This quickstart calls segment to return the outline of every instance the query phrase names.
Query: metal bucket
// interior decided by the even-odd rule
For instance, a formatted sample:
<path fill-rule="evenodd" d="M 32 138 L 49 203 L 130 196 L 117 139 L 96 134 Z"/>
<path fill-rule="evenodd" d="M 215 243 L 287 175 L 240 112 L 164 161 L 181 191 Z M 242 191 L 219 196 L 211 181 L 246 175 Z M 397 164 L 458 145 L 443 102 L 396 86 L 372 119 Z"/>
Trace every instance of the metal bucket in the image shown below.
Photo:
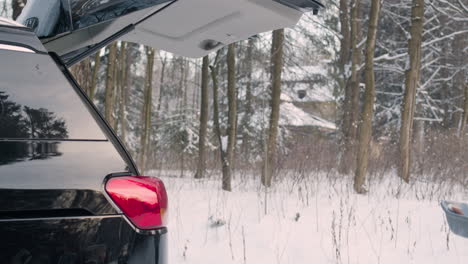
<path fill-rule="evenodd" d="M 468 204 L 461 203 L 457 202 L 447 201 L 442 201 L 441 206 L 445 213 L 447 218 L 447 221 L 451 231 L 455 234 L 463 237 L 468 238 Z M 460 210 L 458 213 L 452 208 L 455 207 Z"/>

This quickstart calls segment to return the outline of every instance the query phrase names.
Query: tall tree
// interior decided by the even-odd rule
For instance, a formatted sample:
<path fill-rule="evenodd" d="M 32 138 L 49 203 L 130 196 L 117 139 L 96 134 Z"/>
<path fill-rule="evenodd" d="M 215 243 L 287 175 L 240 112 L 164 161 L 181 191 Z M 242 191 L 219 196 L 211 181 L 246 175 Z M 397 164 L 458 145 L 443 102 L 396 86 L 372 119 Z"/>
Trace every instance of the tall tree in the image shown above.
<path fill-rule="evenodd" d="M 466 81 L 466 76 L 468 59 L 466 45 L 468 37 L 468 34 L 461 34 L 454 37 L 453 44 L 453 49 L 455 56 L 455 65 L 457 68 L 457 72 L 454 78 L 454 82 L 455 88 L 460 90 L 463 95 L 464 99 L 462 105 L 463 112 L 461 118 L 460 126 L 459 131 L 459 136 L 464 139 L 464 134 L 466 127 L 468 124 L 468 84 Z M 459 25 L 457 23 L 457 28 L 463 28 L 463 24 Z M 466 12 L 468 13 L 468 9 Z"/>
<path fill-rule="evenodd" d="M 266 153 L 263 161 L 261 182 L 264 186 L 269 187 L 271 186 L 272 179 L 275 169 L 275 164 L 277 157 L 277 142 L 280 108 L 281 86 L 281 78 L 283 63 L 284 29 L 280 29 L 273 31 L 273 35 L 271 52 L 272 56 L 272 67 L 271 78 L 272 82 L 271 87 L 271 99 L 270 103 L 271 111 L 269 121 L 269 125 L 268 136 L 266 144 Z"/>
<path fill-rule="evenodd" d="M 91 78 L 90 86 L 88 91 L 88 95 L 91 100 L 92 101 L 93 101 L 96 89 L 101 61 L 100 51 L 98 51 L 94 56 L 94 63 L 93 70 Z"/>
<path fill-rule="evenodd" d="M 365 87 L 363 111 L 361 117 L 359 136 L 357 161 L 357 165 L 354 182 L 354 188 L 357 193 L 365 193 L 365 190 L 363 186 L 367 171 L 369 156 L 369 148 L 372 136 L 372 122 L 374 109 L 375 93 L 374 58 L 378 23 L 381 3 L 380 0 L 372 0 L 371 4 L 369 25 L 368 28 L 366 43 L 365 66 Z"/>
<path fill-rule="evenodd" d="M 161 54 L 165 53 L 160 51 L 158 53 L 159 61 L 161 65 L 161 69 L 159 83 L 159 90 L 158 101 L 156 107 L 155 120 L 160 123 L 164 123 L 165 115 L 169 110 L 168 107 L 169 105 L 168 100 L 163 100 L 167 96 L 165 79 L 167 63 L 167 57 Z M 155 141 L 152 149 L 152 153 L 157 153 L 159 144 L 162 143 L 159 141 Z M 155 165 L 157 167 L 159 167 L 163 161 L 162 159 L 157 159 Z M 160 110 L 163 106 L 163 102 L 165 107 L 163 111 Z"/>
<path fill-rule="evenodd" d="M 90 80 L 91 66 L 91 62 L 89 58 L 87 58 L 74 65 L 70 68 L 70 71 L 80 86 L 80 87 L 85 93 L 89 93 L 90 85 Z"/>
<path fill-rule="evenodd" d="M 120 96 L 121 98 L 121 77 L 122 63 L 121 50 L 119 50 L 119 46 L 121 47 L 123 42 L 119 42 L 120 44 L 121 45 L 117 45 L 116 52 L 116 56 L 114 70 L 114 85 L 112 97 L 113 103 L 113 114 L 112 112 L 113 119 L 113 123 L 111 126 L 115 129 L 113 130 L 117 131 L 119 124 L 119 120 L 121 105 Z"/>
<path fill-rule="evenodd" d="M 227 61 L 227 66 L 228 70 L 227 75 L 227 85 L 228 107 L 228 131 L 227 129 L 228 139 L 226 152 L 227 158 L 227 167 L 223 169 L 222 189 L 228 191 L 232 191 L 231 183 L 232 173 L 232 169 L 234 162 L 234 157 L 235 147 L 237 139 L 237 102 L 236 81 L 235 77 L 236 73 L 235 52 L 235 44 L 231 44 L 228 46 Z"/>
<path fill-rule="evenodd" d="M 462 120 L 460 130 L 460 134 L 459 132 L 460 137 L 464 137 L 464 132 L 468 123 L 468 84 L 465 84 L 464 91 L 464 104 Z"/>
<path fill-rule="evenodd" d="M 116 61 L 117 47 L 117 43 L 115 42 L 109 45 L 109 50 L 107 68 L 106 76 L 105 93 L 104 111 L 107 122 L 112 125 L 114 124 L 113 116 L 113 112 L 114 106 L 113 104 L 115 79 L 115 69 Z"/>
<path fill-rule="evenodd" d="M 361 25 L 360 18 L 361 4 L 360 0 L 354 0 L 352 4 L 351 13 L 351 47 L 352 51 L 351 56 L 351 75 L 345 87 L 344 112 L 343 123 L 342 127 L 344 138 L 344 153 L 340 168 L 342 173 L 349 173 L 354 166 L 355 161 L 354 156 L 357 137 L 359 114 L 360 81 L 361 48 L 359 45 L 360 39 Z"/>
<path fill-rule="evenodd" d="M 21 13 L 22 9 L 23 9 L 27 2 L 27 0 L 12 0 L 11 3 L 13 12 L 12 16 L 13 20 L 16 20 Z"/>
<path fill-rule="evenodd" d="M 344 110 L 343 114 L 344 120 L 348 121 L 349 117 L 349 110 L 347 106 L 350 101 L 349 96 L 350 96 L 349 92 L 347 88 L 347 84 L 349 76 L 347 69 L 350 57 L 351 47 L 351 32 L 350 23 L 349 4 L 348 0 L 340 0 L 339 3 L 340 39 L 340 51 L 338 61 L 338 69 L 340 75 L 338 79 L 339 89 L 345 91 Z M 343 140 L 345 141 L 348 139 L 344 136 Z M 343 134 L 346 136 L 348 134 Z"/>
<path fill-rule="evenodd" d="M 120 58 L 121 64 L 121 70 L 120 74 L 121 82 L 120 80 L 121 85 L 120 90 L 121 94 L 120 95 L 120 103 L 119 114 L 121 139 L 125 144 L 127 122 L 126 124 L 126 112 L 128 92 L 128 74 L 129 68 L 127 54 L 127 42 L 121 42 Z"/>
<path fill-rule="evenodd" d="M 223 183 L 224 188 L 224 179 L 230 177 L 230 173 L 229 160 L 228 162 L 226 151 L 223 145 L 222 133 L 220 123 L 219 110 L 218 95 L 219 87 L 217 78 L 219 69 L 218 68 L 218 60 L 220 53 L 218 50 L 215 60 L 214 65 L 210 67 L 213 86 L 213 114 L 214 126 L 219 146 L 219 151 L 222 165 Z"/>
<path fill-rule="evenodd" d="M 351 43 L 350 41 L 351 37 L 349 23 L 349 13 L 348 9 L 349 9 L 347 0 L 340 0 L 339 4 L 340 12 L 339 19 L 340 17 L 340 31 L 341 35 L 340 44 L 340 53 L 339 62 L 342 74 L 345 74 L 345 67 L 349 60 L 349 58 Z"/>
<path fill-rule="evenodd" d="M 202 66 L 201 89 L 200 119 L 199 133 L 198 152 L 198 162 L 197 171 L 194 178 L 202 178 L 204 177 L 206 162 L 206 150 L 205 152 L 207 135 L 209 102 L 208 95 L 209 71 L 209 56 L 205 56 L 203 59 Z"/>
<path fill-rule="evenodd" d="M 181 71 L 180 88 L 182 96 L 181 97 L 179 103 L 179 112 L 181 113 L 182 119 L 182 123 L 185 127 L 186 130 L 187 128 L 188 123 L 187 116 L 187 110 L 188 94 L 187 77 L 189 70 L 187 60 L 186 58 L 181 57 L 180 63 Z M 180 177 L 183 177 L 185 172 L 185 144 L 181 144 L 181 152 L 180 156 L 181 166 Z M 183 136 L 187 136 L 186 139 L 188 139 L 188 134 Z"/>
<path fill-rule="evenodd" d="M 245 160 L 249 161 L 251 135 L 252 131 L 251 120 L 253 113 L 253 101 L 252 84 L 253 78 L 252 80 L 253 62 L 253 52 L 255 44 L 255 38 L 249 38 L 246 55 L 245 61 L 246 59 L 246 70 L 247 78 L 245 100 L 244 104 L 245 106 L 245 113 L 243 117 L 242 124 L 243 133 L 242 138 L 242 151 L 244 155 Z"/>
<path fill-rule="evenodd" d="M 160 61 L 161 65 L 161 72 L 159 84 L 160 84 L 160 93 L 158 101 L 157 110 L 159 118 L 160 116 L 160 112 L 163 102 L 164 95 L 166 91 L 165 90 L 165 78 L 166 72 L 167 58 L 166 56 L 162 56 L 159 52 Z M 166 111 L 169 109 L 165 108 L 163 109 Z"/>
<path fill-rule="evenodd" d="M 417 87 L 420 79 L 421 59 L 421 46 L 423 34 L 424 18 L 424 0 L 412 0 L 411 18 L 410 37 L 408 43 L 409 66 L 405 73 L 405 89 L 402 108 L 399 149 L 400 153 L 399 172 L 399 176 L 405 181 L 409 183 L 411 162 L 411 138 L 413 130 L 413 120 L 414 116 Z"/>
<path fill-rule="evenodd" d="M 141 147 L 140 155 L 140 159 L 139 163 L 141 172 L 145 171 L 146 156 L 148 148 L 149 141 L 151 130 L 151 123 L 152 101 L 152 85 L 153 79 L 154 57 L 155 52 L 153 48 L 149 47 L 145 47 L 145 51 L 147 60 L 146 71 L 144 95 L 144 101 L 142 115 L 142 121 L 143 125 L 142 130 L 140 141 L 140 149 Z"/>
<path fill-rule="evenodd" d="M 218 51 L 214 62 L 214 66 L 210 66 L 213 85 L 213 116 L 215 129 L 219 144 L 220 154 L 222 165 L 222 189 L 228 191 L 232 190 L 231 182 L 232 180 L 232 167 L 235 148 L 237 123 L 236 119 L 237 115 L 236 95 L 235 76 L 236 71 L 235 66 L 235 44 L 230 44 L 228 47 L 227 57 L 228 75 L 227 93 L 228 101 L 228 109 L 227 146 L 224 146 L 220 122 L 219 112 L 218 93 L 219 87 L 217 78 L 218 72 L 218 59 L 220 55 L 220 51 Z"/>

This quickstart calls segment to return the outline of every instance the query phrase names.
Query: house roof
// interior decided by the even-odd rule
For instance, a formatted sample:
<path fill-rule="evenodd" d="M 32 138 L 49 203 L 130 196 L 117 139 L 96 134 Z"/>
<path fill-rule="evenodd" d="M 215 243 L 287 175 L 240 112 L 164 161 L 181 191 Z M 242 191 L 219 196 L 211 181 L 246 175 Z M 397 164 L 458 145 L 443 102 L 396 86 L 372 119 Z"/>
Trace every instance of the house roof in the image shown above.
<path fill-rule="evenodd" d="M 290 126 L 303 127 L 307 126 L 318 127 L 327 129 L 332 130 L 336 130 L 336 125 L 331 122 L 311 114 L 307 113 L 300 108 L 291 103 L 287 102 L 283 102 L 281 105 L 280 118 L 279 123 L 283 126 Z"/>

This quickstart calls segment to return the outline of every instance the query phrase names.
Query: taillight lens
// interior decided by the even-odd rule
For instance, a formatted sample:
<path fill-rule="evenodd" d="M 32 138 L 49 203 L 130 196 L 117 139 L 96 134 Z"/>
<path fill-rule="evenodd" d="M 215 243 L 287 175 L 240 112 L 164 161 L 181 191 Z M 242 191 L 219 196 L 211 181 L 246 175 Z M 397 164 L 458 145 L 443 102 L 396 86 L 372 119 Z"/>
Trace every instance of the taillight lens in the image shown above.
<path fill-rule="evenodd" d="M 142 229 L 154 229 L 165 225 L 165 217 L 168 203 L 166 190 L 162 181 L 154 177 L 136 176 L 126 176 L 124 177 L 115 177 L 108 180 L 105 186 L 106 191 L 110 197 L 114 202 L 137 228 Z"/>

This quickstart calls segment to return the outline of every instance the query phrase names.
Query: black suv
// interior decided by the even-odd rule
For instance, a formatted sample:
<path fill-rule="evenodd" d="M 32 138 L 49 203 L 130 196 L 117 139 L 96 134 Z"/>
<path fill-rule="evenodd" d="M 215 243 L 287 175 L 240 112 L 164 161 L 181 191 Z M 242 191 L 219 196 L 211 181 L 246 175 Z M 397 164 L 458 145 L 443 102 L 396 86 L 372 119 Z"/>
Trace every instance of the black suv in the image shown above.
<path fill-rule="evenodd" d="M 57 56 L 49 55 L 31 30 L 3 22 L 0 26 L 0 198 L 0 263 L 165 263 L 166 233 L 164 218 L 167 207 L 167 198 L 163 183 L 154 178 L 136 176 L 138 172 L 130 157 L 118 139 L 83 93 Z"/>
<path fill-rule="evenodd" d="M 192 57 L 203 56 L 225 45 L 265 31 L 295 25 L 304 11 L 319 9 L 320 4 L 312 0 L 128 0 L 114 1 L 92 0 L 28 0 L 27 5 L 16 22 L 0 18 L 0 263 L 166 263 L 167 231 L 165 219 L 168 205 L 164 184 L 156 178 L 141 176 L 127 151 L 68 71 L 68 67 L 87 57 L 113 41 L 120 39 L 149 45 Z"/>

